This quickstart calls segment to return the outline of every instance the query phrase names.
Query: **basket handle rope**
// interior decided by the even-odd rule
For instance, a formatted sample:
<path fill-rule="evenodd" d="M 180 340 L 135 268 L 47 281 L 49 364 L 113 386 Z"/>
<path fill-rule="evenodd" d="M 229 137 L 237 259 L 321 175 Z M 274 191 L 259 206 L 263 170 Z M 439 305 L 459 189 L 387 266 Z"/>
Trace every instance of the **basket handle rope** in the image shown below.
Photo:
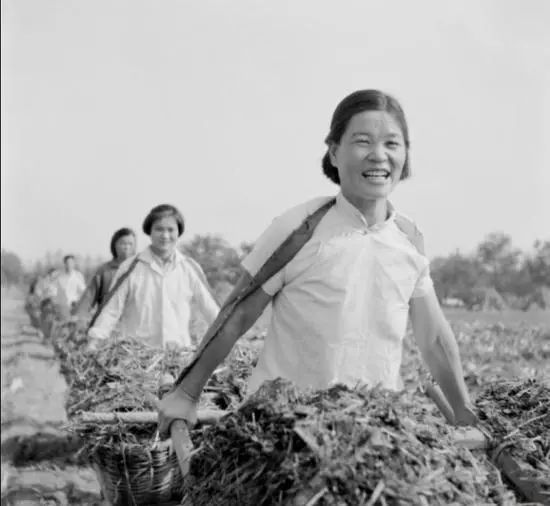
<path fill-rule="evenodd" d="M 319 222 L 337 201 L 333 198 L 312 213 L 287 237 L 250 280 L 248 284 L 243 287 L 242 291 L 231 299 L 226 301 L 218 316 L 209 328 L 192 360 L 181 372 L 174 384 L 174 389 L 180 384 L 188 373 L 195 365 L 205 350 L 215 339 L 239 304 L 287 264 L 298 252 L 311 237 Z"/>

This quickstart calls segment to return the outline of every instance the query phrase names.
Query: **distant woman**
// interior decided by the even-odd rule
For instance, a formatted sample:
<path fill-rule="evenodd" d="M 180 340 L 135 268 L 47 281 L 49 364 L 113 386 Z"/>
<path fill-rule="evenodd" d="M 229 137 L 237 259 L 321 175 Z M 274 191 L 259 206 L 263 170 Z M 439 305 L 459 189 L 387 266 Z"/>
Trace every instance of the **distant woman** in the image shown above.
<path fill-rule="evenodd" d="M 73 314 L 81 316 L 86 315 L 93 309 L 100 306 L 104 299 L 110 288 L 114 277 L 121 264 L 127 259 L 135 255 L 136 251 L 136 236 L 134 231 L 129 228 L 121 228 L 114 233 L 110 242 L 110 250 L 112 255 L 112 259 L 100 266 L 95 273 L 82 296 L 73 310 Z"/>
<path fill-rule="evenodd" d="M 151 244 L 136 256 L 123 262 L 117 272 L 113 282 L 112 295 L 89 331 L 88 336 L 94 340 L 108 339 L 118 322 L 122 335 L 136 338 L 154 346 L 176 346 L 187 347 L 193 345 L 189 330 L 192 307 L 197 307 L 208 325 L 213 322 L 219 311 L 219 307 L 210 292 L 203 272 L 198 264 L 178 251 L 177 243 L 184 231 L 184 220 L 178 209 L 171 205 L 164 204 L 153 208 L 143 221 L 143 232 L 151 238 Z"/>

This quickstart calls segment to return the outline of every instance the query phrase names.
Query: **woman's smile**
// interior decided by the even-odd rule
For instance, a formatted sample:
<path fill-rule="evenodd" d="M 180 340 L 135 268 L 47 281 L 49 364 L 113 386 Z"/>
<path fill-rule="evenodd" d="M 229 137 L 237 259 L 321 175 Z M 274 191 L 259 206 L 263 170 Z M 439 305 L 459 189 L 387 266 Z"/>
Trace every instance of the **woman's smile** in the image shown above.
<path fill-rule="evenodd" d="M 391 171 L 384 169 L 366 169 L 361 174 L 365 180 L 372 184 L 378 185 L 382 185 L 391 182 Z"/>

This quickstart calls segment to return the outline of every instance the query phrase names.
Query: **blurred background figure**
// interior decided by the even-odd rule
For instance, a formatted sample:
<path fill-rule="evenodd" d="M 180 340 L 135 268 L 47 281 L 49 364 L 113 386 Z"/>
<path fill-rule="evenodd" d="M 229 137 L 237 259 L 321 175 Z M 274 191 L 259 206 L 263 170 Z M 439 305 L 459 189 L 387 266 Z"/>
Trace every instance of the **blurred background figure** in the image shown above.
<path fill-rule="evenodd" d="M 40 305 L 41 302 L 40 297 L 37 291 L 38 285 L 39 285 L 40 277 L 35 277 L 31 282 L 29 286 L 29 291 L 26 297 L 25 302 L 25 309 L 30 319 L 32 326 L 36 328 L 40 328 L 40 318 L 41 314 Z"/>
<path fill-rule="evenodd" d="M 78 302 L 86 287 L 85 279 L 82 273 L 76 269 L 75 260 L 74 255 L 66 255 L 63 260 L 64 268 L 57 278 L 56 283 L 57 291 L 55 299 L 62 318 L 68 318 L 74 305 Z"/>
<path fill-rule="evenodd" d="M 112 255 L 112 259 L 99 267 L 90 281 L 80 299 L 75 305 L 71 313 L 80 318 L 85 318 L 95 308 L 100 306 L 109 290 L 116 272 L 123 262 L 136 254 L 136 236 L 134 231 L 129 228 L 121 228 L 114 233 L 110 242 L 110 251 Z"/>
<path fill-rule="evenodd" d="M 42 302 L 46 300 L 55 300 L 57 295 L 58 288 L 57 287 L 57 278 L 59 274 L 55 268 L 50 268 L 44 276 L 39 277 L 35 286 L 34 293 L 39 297 Z"/>
<path fill-rule="evenodd" d="M 50 337 L 55 320 L 59 317 L 59 311 L 56 303 L 58 291 L 57 279 L 59 274 L 55 268 L 50 268 L 44 276 L 39 276 L 37 280 L 31 295 L 30 305 L 38 304 L 38 309 L 30 308 L 33 312 L 36 311 L 35 318 L 32 319 L 33 325 L 37 323 L 42 332 L 45 337 Z"/>
<path fill-rule="evenodd" d="M 146 217 L 143 223 L 143 232 L 151 238 L 151 244 L 136 256 L 123 262 L 117 272 L 106 303 L 100 310 L 88 333 L 90 339 L 99 340 L 110 338 L 116 326 L 123 336 L 130 336 L 144 341 L 153 346 L 180 347 L 188 347 L 193 345 L 189 329 L 193 302 L 209 325 L 213 322 L 219 311 L 219 307 L 211 293 L 204 273 L 198 263 L 178 251 L 177 244 L 184 231 L 184 219 L 178 209 L 171 205 L 165 204 L 154 207 Z"/>

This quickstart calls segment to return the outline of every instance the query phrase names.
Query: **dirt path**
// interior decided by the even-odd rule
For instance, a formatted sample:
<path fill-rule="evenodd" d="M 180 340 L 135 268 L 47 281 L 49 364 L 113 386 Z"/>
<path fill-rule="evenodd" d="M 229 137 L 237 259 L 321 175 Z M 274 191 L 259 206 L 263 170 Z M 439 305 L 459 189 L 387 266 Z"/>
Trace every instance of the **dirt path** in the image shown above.
<path fill-rule="evenodd" d="M 62 426 L 67 422 L 64 406 L 64 399 L 67 388 L 51 348 L 29 324 L 20 299 L 3 297 L 1 317 L 1 358 L 2 362 L 1 387 L 2 408 L 1 417 L 2 477 L 1 505 L 99 505 L 99 487 L 94 474 L 90 469 L 44 461 L 39 464 L 27 467 L 29 451 L 37 441 L 48 442 L 50 448 L 56 448 L 55 441 L 67 440 Z"/>

